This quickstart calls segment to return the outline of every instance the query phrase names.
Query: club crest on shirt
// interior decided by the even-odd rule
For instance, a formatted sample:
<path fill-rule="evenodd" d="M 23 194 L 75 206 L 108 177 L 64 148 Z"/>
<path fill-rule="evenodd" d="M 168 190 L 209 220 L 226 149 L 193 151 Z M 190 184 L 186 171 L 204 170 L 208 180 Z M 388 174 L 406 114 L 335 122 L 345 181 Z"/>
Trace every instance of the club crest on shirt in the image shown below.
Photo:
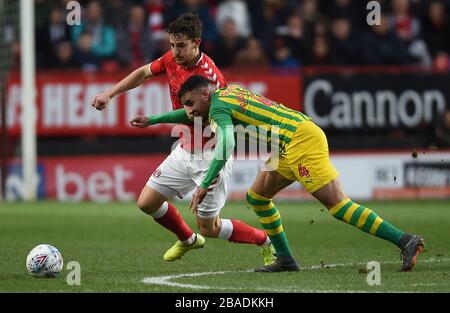
<path fill-rule="evenodd" d="M 246 111 L 247 103 L 247 102 L 244 96 L 240 94 L 238 94 L 237 93 L 236 98 L 239 104 L 241 112 L 242 112 Z"/>
<path fill-rule="evenodd" d="M 159 177 L 161 175 L 161 171 L 159 168 L 155 170 L 152 174 L 152 176 L 157 177 Z"/>

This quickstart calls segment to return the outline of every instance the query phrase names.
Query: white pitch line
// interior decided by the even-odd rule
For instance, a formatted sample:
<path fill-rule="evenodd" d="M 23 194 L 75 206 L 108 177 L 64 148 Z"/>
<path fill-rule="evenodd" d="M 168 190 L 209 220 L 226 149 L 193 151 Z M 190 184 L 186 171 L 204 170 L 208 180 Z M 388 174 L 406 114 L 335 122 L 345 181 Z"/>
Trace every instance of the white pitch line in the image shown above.
<path fill-rule="evenodd" d="M 172 275 L 157 277 L 152 277 L 144 278 L 143 281 L 144 284 L 150 284 L 155 285 L 176 287 L 192 289 L 200 289 L 229 290 L 236 291 L 245 289 L 242 287 L 233 287 L 215 286 L 199 285 L 180 283 L 169 281 L 172 279 L 184 277 L 193 277 L 211 275 L 219 275 L 231 273 L 252 272 L 248 270 L 246 271 L 207 272 L 190 273 L 186 274 Z M 300 289 L 296 286 L 286 286 L 282 289 L 261 287 L 251 288 L 256 291 L 267 292 L 287 293 L 292 292 L 310 292 L 323 293 L 340 292 L 365 293 L 369 291 L 351 290 L 322 290 L 304 289 Z"/>
<path fill-rule="evenodd" d="M 368 263 L 360 262 L 358 263 L 341 263 L 331 264 L 315 265 L 302 268 L 303 270 L 320 269 L 328 268 L 343 267 L 359 265 L 365 265 Z M 419 263 L 445 263 L 449 261 L 450 261 L 450 259 L 449 258 L 445 258 L 441 259 L 429 258 L 431 259 L 416 261 Z M 400 263 L 397 261 L 383 261 L 385 262 L 380 262 L 380 264 L 395 264 Z"/>
<path fill-rule="evenodd" d="M 147 284 L 160 285 L 171 286 L 176 287 L 196 289 L 211 289 L 211 286 L 201 285 L 187 284 L 172 282 L 171 280 L 173 279 L 187 277 L 192 277 L 210 275 L 219 275 L 234 272 L 232 271 L 221 271 L 215 272 L 209 271 L 211 272 L 203 272 L 191 273 L 171 275 L 155 277 L 148 277 L 143 279 L 143 283 Z M 214 287 L 214 289 L 223 289 L 223 288 L 227 289 L 227 287 Z M 241 271 L 244 272 L 246 271 Z"/>
<path fill-rule="evenodd" d="M 226 290 L 243 290 L 243 287 L 230 287 L 218 286 L 200 285 L 184 283 L 172 282 L 173 279 L 188 277 L 194 277 L 212 275 L 221 275 L 231 273 L 238 273 L 253 272 L 253 270 L 243 270 L 241 271 L 216 271 L 187 273 L 152 277 L 147 277 L 142 280 L 143 284 L 177 287 L 191 289 L 203 289 Z M 379 292 L 377 291 L 353 290 L 327 290 L 305 289 L 298 289 L 298 286 L 286 286 L 281 289 L 260 287 L 252 288 L 257 291 L 272 292 L 302 292 L 325 293 L 337 292 L 356 293 Z M 343 263 L 316 265 L 301 268 L 301 270 L 311 270 L 332 268 L 341 267 L 345 267 L 357 265 L 365 265 L 368 263 L 361 262 L 357 263 Z M 444 263 L 450 261 L 448 258 L 440 259 L 429 258 L 431 259 L 417 261 L 421 263 Z M 417 283 L 415 284 L 409 284 L 401 285 L 406 287 L 427 286 L 435 286 L 438 284 L 430 283 L 425 284 Z M 383 264 L 396 264 L 400 262 L 386 261 L 379 263 Z"/>

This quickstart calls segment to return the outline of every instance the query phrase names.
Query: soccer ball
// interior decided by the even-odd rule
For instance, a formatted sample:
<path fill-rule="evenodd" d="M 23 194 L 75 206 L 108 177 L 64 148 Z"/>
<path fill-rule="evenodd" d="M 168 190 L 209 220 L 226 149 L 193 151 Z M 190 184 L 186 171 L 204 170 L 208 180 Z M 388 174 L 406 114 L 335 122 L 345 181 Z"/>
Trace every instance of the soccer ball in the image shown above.
<path fill-rule="evenodd" d="M 46 244 L 40 244 L 32 249 L 28 255 L 26 261 L 26 267 L 28 271 L 32 276 L 37 277 L 57 277 L 62 270 L 63 266 L 63 259 L 61 253 L 54 247 L 50 245 Z"/>

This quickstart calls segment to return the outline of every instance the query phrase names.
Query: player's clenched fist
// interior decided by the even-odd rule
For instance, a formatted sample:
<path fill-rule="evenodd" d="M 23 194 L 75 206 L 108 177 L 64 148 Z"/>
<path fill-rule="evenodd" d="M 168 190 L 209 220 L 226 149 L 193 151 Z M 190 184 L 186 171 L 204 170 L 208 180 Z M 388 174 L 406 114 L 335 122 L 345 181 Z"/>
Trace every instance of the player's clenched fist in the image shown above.
<path fill-rule="evenodd" d="M 91 105 L 96 109 L 100 111 L 104 109 L 109 104 L 111 97 L 106 93 L 100 93 L 102 94 L 97 95 L 92 102 L 92 104 Z"/>
<path fill-rule="evenodd" d="M 131 120 L 130 123 L 133 127 L 144 128 L 150 125 L 150 121 L 148 117 L 144 116 L 137 116 Z"/>

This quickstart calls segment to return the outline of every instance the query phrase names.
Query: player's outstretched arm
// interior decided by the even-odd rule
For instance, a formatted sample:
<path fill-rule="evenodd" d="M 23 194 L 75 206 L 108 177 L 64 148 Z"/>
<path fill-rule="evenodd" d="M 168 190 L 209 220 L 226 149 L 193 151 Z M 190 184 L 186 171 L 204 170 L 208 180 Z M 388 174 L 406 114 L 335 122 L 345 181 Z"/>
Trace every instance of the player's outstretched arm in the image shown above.
<path fill-rule="evenodd" d="M 131 125 L 134 127 L 143 128 L 152 125 L 163 123 L 189 124 L 192 124 L 192 122 L 188 116 L 185 109 L 179 109 L 173 111 L 161 114 L 151 116 L 147 117 L 143 116 L 137 116 L 130 121 Z"/>
<path fill-rule="evenodd" d="M 138 115 L 131 120 L 130 121 L 131 126 L 139 128 L 144 128 L 151 125 L 149 121 L 149 118 L 145 116 Z"/>
<path fill-rule="evenodd" d="M 100 111 L 106 108 L 112 98 L 126 91 L 134 88 L 140 85 L 147 80 L 152 76 L 149 69 L 149 65 L 145 65 L 135 70 L 115 85 L 108 90 L 96 96 L 90 105 Z"/>

